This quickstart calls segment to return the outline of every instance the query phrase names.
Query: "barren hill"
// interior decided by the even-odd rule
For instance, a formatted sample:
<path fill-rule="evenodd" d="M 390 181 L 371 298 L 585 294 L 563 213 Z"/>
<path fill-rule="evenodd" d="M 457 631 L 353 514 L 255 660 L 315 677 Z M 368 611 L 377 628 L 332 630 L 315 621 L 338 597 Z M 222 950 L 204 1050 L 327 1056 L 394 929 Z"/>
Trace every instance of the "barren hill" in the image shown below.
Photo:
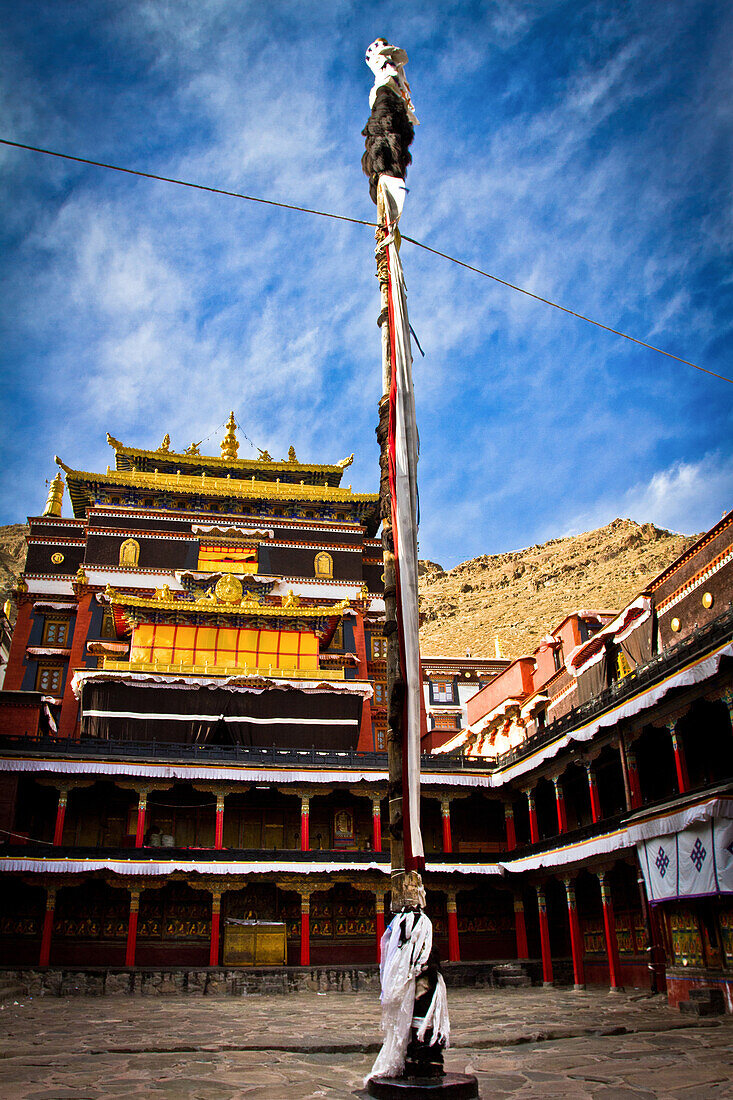
<path fill-rule="evenodd" d="M 580 609 L 620 609 L 699 537 L 676 534 L 647 523 L 641 525 L 629 519 L 616 519 L 606 526 L 576 536 L 556 539 L 515 552 L 481 556 L 459 565 L 447 572 L 431 561 L 420 562 L 421 649 L 424 654 L 463 656 L 468 648 L 474 657 L 495 657 L 495 637 L 499 636 L 502 655 L 514 657 L 533 651 L 542 636 L 558 624 L 567 614 Z"/>
<path fill-rule="evenodd" d="M 26 552 L 26 537 L 30 528 L 21 524 L 0 526 L 0 607 L 5 602 L 16 579 L 22 571 L 25 562 Z"/>

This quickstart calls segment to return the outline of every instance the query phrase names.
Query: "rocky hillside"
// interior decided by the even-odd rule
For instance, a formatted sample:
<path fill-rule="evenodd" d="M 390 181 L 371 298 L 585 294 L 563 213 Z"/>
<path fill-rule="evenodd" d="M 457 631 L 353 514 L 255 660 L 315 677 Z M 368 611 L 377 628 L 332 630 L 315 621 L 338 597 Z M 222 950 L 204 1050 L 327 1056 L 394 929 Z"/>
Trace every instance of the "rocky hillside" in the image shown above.
<path fill-rule="evenodd" d="M 543 634 L 558 624 L 566 615 L 577 609 L 620 609 L 699 537 L 674 534 L 648 523 L 640 525 L 630 519 L 617 519 L 604 527 L 572 537 L 562 538 L 514 552 L 477 557 L 446 572 L 433 561 L 420 562 L 420 603 L 422 615 L 421 646 L 423 654 L 463 656 L 468 648 L 475 657 L 495 657 L 495 637 L 499 636 L 502 656 L 514 657 L 533 651 Z"/>
<path fill-rule="evenodd" d="M 19 524 L 0 526 L 0 607 L 4 604 L 14 583 L 24 566 L 26 554 L 26 544 L 25 540 L 29 530 L 27 526 Z"/>

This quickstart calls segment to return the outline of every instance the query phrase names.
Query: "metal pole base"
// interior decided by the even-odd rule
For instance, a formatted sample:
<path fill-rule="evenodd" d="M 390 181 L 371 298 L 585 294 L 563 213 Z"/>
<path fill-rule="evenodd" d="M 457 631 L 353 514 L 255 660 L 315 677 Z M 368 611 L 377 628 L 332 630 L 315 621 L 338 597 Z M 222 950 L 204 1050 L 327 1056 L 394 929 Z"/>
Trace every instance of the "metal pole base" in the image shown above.
<path fill-rule="evenodd" d="M 383 1100 L 429 1100 L 479 1100 L 478 1082 L 474 1075 L 448 1073 L 441 1077 L 406 1077 L 400 1078 L 381 1076 L 370 1078 L 366 1090 L 368 1096 Z"/>

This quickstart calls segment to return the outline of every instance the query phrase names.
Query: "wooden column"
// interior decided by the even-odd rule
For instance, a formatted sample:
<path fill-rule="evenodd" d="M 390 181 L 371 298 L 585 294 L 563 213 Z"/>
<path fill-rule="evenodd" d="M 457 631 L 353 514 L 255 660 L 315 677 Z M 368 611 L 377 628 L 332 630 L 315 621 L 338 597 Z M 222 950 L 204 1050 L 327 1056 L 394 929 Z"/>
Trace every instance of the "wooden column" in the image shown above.
<path fill-rule="evenodd" d="M 555 793 L 558 825 L 558 830 L 561 835 L 567 832 L 567 816 L 563 790 L 560 777 L 558 776 L 552 778 Z"/>
<path fill-rule="evenodd" d="M 447 798 L 441 798 L 441 805 L 442 828 L 443 842 L 443 851 L 446 853 L 452 853 L 453 850 L 450 814 L 450 800 Z"/>
<path fill-rule="evenodd" d="M 733 733 L 733 688 L 729 688 L 721 695 L 721 700 L 726 706 L 729 714 L 729 718 L 731 725 L 731 730 Z M 6 674 L 6 688 L 7 686 L 7 672 Z"/>
<path fill-rule="evenodd" d="M 543 985 L 547 987 L 553 985 L 553 972 L 548 921 L 544 888 L 540 884 L 536 885 L 542 959 Z"/>
<path fill-rule="evenodd" d="M 148 791 L 146 789 L 138 790 L 138 809 L 136 833 L 135 844 L 135 848 L 142 848 L 144 841 L 146 812 Z"/>
<path fill-rule="evenodd" d="M 539 834 L 538 823 L 534 793 L 534 788 L 529 788 L 524 791 L 527 797 L 528 803 L 530 834 L 530 840 L 533 844 L 539 842 Z"/>
<path fill-rule="evenodd" d="M 585 990 L 584 959 L 583 943 L 578 916 L 575 892 L 572 879 L 568 877 L 564 879 L 569 919 L 575 990 Z"/>
<path fill-rule="evenodd" d="M 671 721 L 666 724 L 671 738 L 674 755 L 679 794 L 687 793 L 690 786 L 684 749 L 682 742 L 676 731 L 676 721 Z"/>
<path fill-rule="evenodd" d="M 448 892 L 447 903 L 448 933 L 448 941 L 449 961 L 454 962 L 460 961 L 460 949 L 457 916 L 457 911 L 456 892 Z"/>
<path fill-rule="evenodd" d="M 125 967 L 130 968 L 134 967 L 135 963 L 137 932 L 139 909 L 139 900 L 141 891 L 133 889 L 130 895 L 130 903 L 128 929 L 125 960 Z"/>
<path fill-rule="evenodd" d="M 516 834 L 513 809 L 513 803 L 509 802 L 505 802 L 504 807 L 506 834 L 507 851 L 511 851 L 515 850 L 517 845 L 516 840 Z"/>
<path fill-rule="evenodd" d="M 381 891 L 375 891 L 375 921 L 376 943 L 376 957 L 377 963 L 381 963 L 381 940 L 384 934 L 385 928 L 385 915 L 384 911 L 385 903 L 385 894 Z"/>
<path fill-rule="evenodd" d="M 525 915 L 523 901 L 520 895 L 514 895 L 514 902 L 515 928 L 518 959 L 526 959 L 529 957 L 527 936 Z"/>
<path fill-rule="evenodd" d="M 597 779 L 595 769 L 589 764 L 585 764 L 586 772 L 587 772 L 591 810 L 592 820 L 594 824 L 601 820 L 601 811 L 600 800 L 597 785 Z"/>
<path fill-rule="evenodd" d="M 223 850 L 223 845 L 224 808 L 225 793 L 216 793 L 216 800 L 215 841 L 214 846 L 216 850 Z"/>
<path fill-rule="evenodd" d="M 61 788 L 58 793 L 58 801 L 53 842 L 54 847 L 62 845 L 65 815 L 68 795 L 68 790 L 65 788 Z"/>
<path fill-rule="evenodd" d="M 219 965 L 220 929 L 220 919 L 222 890 L 212 890 L 212 904 L 211 927 L 210 944 L 209 967 L 215 967 Z"/>
<path fill-rule="evenodd" d="M 301 824 L 300 845 L 301 851 L 309 851 L 310 847 L 309 836 L 309 811 L 310 795 L 301 795 Z"/>
<path fill-rule="evenodd" d="M 56 887 L 48 887 L 46 901 L 39 960 L 39 967 L 47 967 L 49 964 L 56 898 Z"/>
<path fill-rule="evenodd" d="M 373 796 L 372 803 L 373 839 L 373 850 L 376 852 L 382 852 L 382 847 L 381 809 L 381 799 Z"/>
<path fill-rule="evenodd" d="M 626 748 L 626 756 L 628 769 L 631 809 L 637 809 L 641 807 L 643 803 L 636 754 L 633 745 Z"/>
<path fill-rule="evenodd" d="M 300 953 L 300 966 L 310 966 L 310 892 L 306 893 L 301 892 L 301 930 Z"/>
<path fill-rule="evenodd" d="M 606 872 L 596 872 L 600 884 L 604 923 L 610 979 L 610 991 L 615 992 L 622 992 L 623 988 L 621 981 L 620 962 L 615 924 L 615 919 L 610 889 Z"/>

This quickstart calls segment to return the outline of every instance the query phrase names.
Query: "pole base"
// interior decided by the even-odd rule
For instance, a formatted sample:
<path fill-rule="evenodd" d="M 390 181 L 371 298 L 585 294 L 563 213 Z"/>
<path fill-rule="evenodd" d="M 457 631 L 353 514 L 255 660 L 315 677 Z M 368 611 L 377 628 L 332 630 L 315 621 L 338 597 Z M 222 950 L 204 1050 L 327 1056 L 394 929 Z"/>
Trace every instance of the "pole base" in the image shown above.
<path fill-rule="evenodd" d="M 441 1077 L 406 1077 L 400 1078 L 381 1076 L 370 1078 L 366 1088 L 367 1095 L 382 1100 L 432 1100 L 479 1100 L 478 1082 L 474 1075 L 448 1073 Z"/>

